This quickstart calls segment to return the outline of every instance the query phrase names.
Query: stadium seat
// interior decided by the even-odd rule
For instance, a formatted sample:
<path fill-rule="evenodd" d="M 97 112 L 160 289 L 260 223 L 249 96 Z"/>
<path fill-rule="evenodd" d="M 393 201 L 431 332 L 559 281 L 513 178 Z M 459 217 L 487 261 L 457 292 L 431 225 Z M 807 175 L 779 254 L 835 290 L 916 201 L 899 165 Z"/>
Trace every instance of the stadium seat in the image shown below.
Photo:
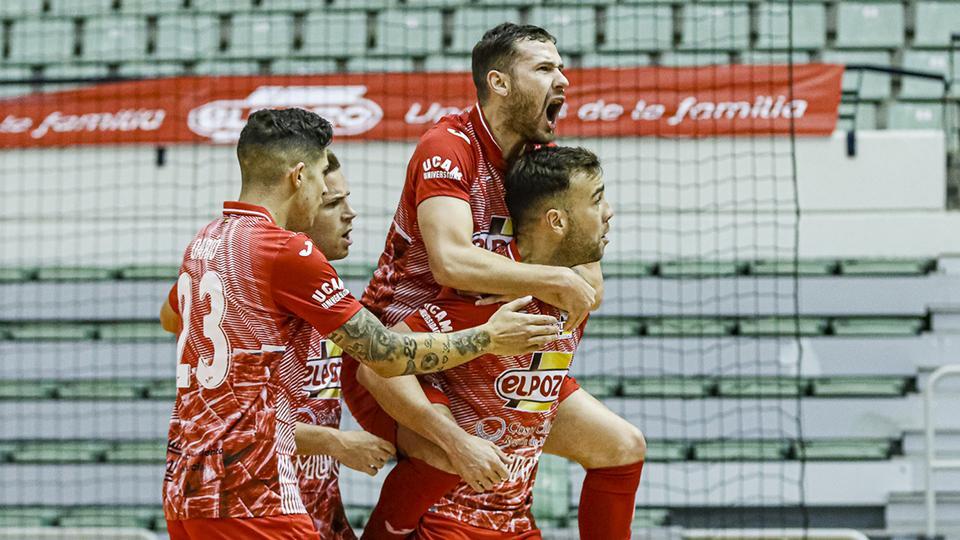
<path fill-rule="evenodd" d="M 831 377 L 812 380 L 812 394 L 817 397 L 897 397 L 905 395 L 909 385 L 909 379 L 902 377 L 867 376 L 862 375 L 858 376 Z"/>
<path fill-rule="evenodd" d="M 39 15 L 43 10 L 43 0 L 21 0 L 17 1 L 0 2 L 0 18 L 16 18 L 33 15 Z"/>
<path fill-rule="evenodd" d="M 355 57 L 348 59 L 346 66 L 348 72 L 359 73 L 407 72 L 414 71 L 414 64 L 412 58 L 408 57 Z M 367 274 L 367 278 L 371 274 Z"/>
<path fill-rule="evenodd" d="M 424 70 L 430 72 L 442 72 L 446 71 L 463 72 L 470 72 L 472 68 L 470 55 L 449 56 L 445 55 L 430 55 L 425 59 L 424 66 Z"/>
<path fill-rule="evenodd" d="M 564 525 L 569 513 L 570 507 L 571 490 L 569 469 L 570 463 L 564 459 L 556 456 L 541 454 L 537 470 L 536 480 L 534 484 L 532 512 L 537 523 Z"/>
<path fill-rule="evenodd" d="M 294 32 L 293 19 L 292 15 L 276 14 L 239 14 L 232 17 L 229 44 L 225 55 L 232 57 L 265 58 L 289 55 L 293 46 Z"/>
<path fill-rule="evenodd" d="M 937 103 L 907 102 L 897 102 L 889 105 L 887 112 L 887 129 L 928 129 L 939 130 L 943 129 L 943 108 L 941 104 Z"/>
<path fill-rule="evenodd" d="M 160 326 L 158 322 L 152 321 L 147 322 L 119 322 L 99 325 L 98 330 L 100 340 L 119 341 L 156 340 L 170 339 L 170 334 L 165 332 Z"/>
<path fill-rule="evenodd" d="M 653 337 L 684 336 L 694 337 L 699 336 L 720 336 L 729 335 L 736 324 L 732 321 L 710 318 L 695 318 L 665 317 L 646 321 L 645 328 L 646 335 Z"/>
<path fill-rule="evenodd" d="M 166 441 L 162 440 L 154 440 L 150 441 L 134 441 L 118 442 L 106 452 L 105 457 L 107 463 L 163 463 L 166 459 Z"/>
<path fill-rule="evenodd" d="M 916 9 L 914 46 L 923 47 L 934 47 L 946 49 L 951 45 L 951 34 L 960 32 L 960 3 L 953 1 L 921 1 L 916 3 Z"/>
<path fill-rule="evenodd" d="M 23 18 L 14 20 L 8 34 L 9 44 L 8 62 L 61 62 L 70 61 L 74 54 L 75 42 L 75 26 L 73 20 L 65 19 Z"/>
<path fill-rule="evenodd" d="M 881 336 L 903 336 L 920 334 L 925 325 L 921 317 L 861 318 L 857 317 L 851 317 L 833 321 L 833 331 L 836 336 L 864 336 L 868 335 Z"/>
<path fill-rule="evenodd" d="M 750 36 L 750 22 L 748 4 L 730 2 L 723 4 L 703 4 L 697 3 L 685 6 L 683 18 L 683 32 L 680 48 L 690 50 L 694 49 L 707 51 L 724 50 L 739 50 L 748 48 Z"/>
<path fill-rule="evenodd" d="M 64 381 L 58 384 L 57 394 L 60 399 L 83 400 L 108 400 L 141 399 L 145 394 L 145 382 L 136 380 L 104 380 L 96 379 L 94 380 L 84 380 Z"/>
<path fill-rule="evenodd" d="M 918 276 L 925 275 L 936 269 L 936 259 L 853 259 L 840 261 L 839 266 L 842 275 L 867 276 Z"/>
<path fill-rule="evenodd" d="M 58 509 L 53 507 L 37 506 L 0 506 L 0 528 L 25 527 L 46 527 L 54 525 L 56 520 L 62 512 Z"/>
<path fill-rule="evenodd" d="M 303 40 L 302 47 L 299 53 L 311 56 L 350 57 L 364 53 L 368 43 L 367 18 L 365 12 L 344 12 L 328 11 L 318 12 L 314 11 L 307 15 L 303 23 Z"/>
<path fill-rule="evenodd" d="M 469 54 L 484 32 L 503 22 L 514 22 L 519 21 L 519 11 L 511 8 L 468 8 L 457 9 L 453 15 L 451 52 Z"/>
<path fill-rule="evenodd" d="M 595 50 L 597 29 L 596 22 L 596 11 L 590 7 L 534 7 L 529 12 L 527 22 L 544 28 L 557 38 L 557 47 L 562 53 L 575 52 L 586 52 Z"/>
<path fill-rule="evenodd" d="M 0 380 L 0 399 L 22 400 L 37 399 L 48 399 L 54 397 L 57 385 L 48 381 L 10 380 Z"/>
<path fill-rule="evenodd" d="M 664 6 L 613 6 L 606 11 L 606 25 L 605 38 L 600 49 L 606 51 L 623 51 L 627 52 L 668 50 L 672 47 L 673 39 L 673 22 L 671 8 Z"/>
<path fill-rule="evenodd" d="M 624 317 L 620 318 L 612 317 L 602 317 L 594 316 L 589 319 L 586 331 L 591 337 L 620 337 L 639 336 L 642 325 L 639 319 L 632 317 Z"/>
<path fill-rule="evenodd" d="M 177 13 L 184 11 L 183 4 L 183 0 L 121 0 L 120 7 L 120 11 L 123 13 L 147 15 L 153 15 Z"/>
<path fill-rule="evenodd" d="M 35 269 L 21 268 L 0 268 L 0 283 L 12 283 L 21 282 L 33 279 L 36 273 Z M 0 75 L 4 76 L 8 73 L 11 73 L 10 78 L 17 77 L 27 78 L 32 76 L 32 71 L 26 68 L 4 68 L 0 71 Z"/>
<path fill-rule="evenodd" d="M 109 70 L 106 64 L 46 64 L 42 70 L 42 76 L 47 79 L 88 79 L 92 82 L 86 83 L 45 83 L 40 86 L 41 90 L 45 92 L 60 91 L 79 88 L 97 83 L 97 79 L 106 78 L 109 74 Z"/>
<path fill-rule="evenodd" d="M 739 324 L 739 334 L 746 336 L 785 336 L 792 335 L 796 332 L 804 336 L 811 336 L 822 335 L 827 327 L 827 321 L 821 318 L 813 317 L 801 317 L 797 319 L 790 317 L 763 317 L 759 318 L 742 320 Z"/>
<path fill-rule="evenodd" d="M 793 64 L 809 63 L 811 60 L 811 54 L 806 51 L 793 51 L 792 54 L 784 51 L 744 51 L 739 54 L 738 59 L 740 64 L 788 64 L 792 56 Z"/>
<path fill-rule="evenodd" d="M 952 93 L 957 96 L 960 89 L 960 66 L 960 53 L 954 57 L 954 73 L 950 75 L 950 64 L 949 51 L 928 51 L 908 50 L 903 53 L 901 66 L 905 69 L 932 73 L 947 76 L 958 83 Z M 943 81 L 931 80 L 908 76 L 902 76 L 901 88 L 899 98 L 935 99 L 943 98 L 945 91 L 945 87 Z"/>
<path fill-rule="evenodd" d="M 113 12 L 113 0 L 49 0 L 49 14 L 57 16 L 63 16 L 78 17 L 104 15 Z"/>
<path fill-rule="evenodd" d="M 376 53 L 383 55 L 411 55 L 436 53 L 441 51 L 443 34 L 441 12 L 434 10 L 404 10 L 390 9 L 379 12 L 377 19 L 376 32 Z"/>
<path fill-rule="evenodd" d="M 150 280 L 173 281 L 177 279 L 179 268 L 176 266 L 169 266 L 160 265 L 156 266 L 129 266 L 118 269 L 118 275 L 121 279 L 140 280 Z"/>
<path fill-rule="evenodd" d="M 636 528 L 647 528 L 660 527 L 668 525 L 670 512 L 666 509 L 652 508 L 635 508 L 632 526 L 636 531 Z"/>
<path fill-rule="evenodd" d="M 308 75 L 332 73 L 338 73 L 339 69 L 336 61 L 332 59 L 290 59 L 286 58 L 272 61 L 270 65 L 270 72 L 273 74 Z"/>
<path fill-rule="evenodd" d="M 854 70 L 846 70 L 843 77 L 843 91 L 848 92 L 858 92 L 861 99 L 872 100 L 885 99 L 891 95 L 891 79 L 889 75 L 874 72 Z M 880 51 L 823 51 L 823 62 L 848 65 L 853 64 L 863 64 L 887 67 L 891 66 L 891 58 L 889 53 Z"/>
<path fill-rule="evenodd" d="M 193 72 L 198 75 L 222 76 L 239 75 L 256 75 L 261 73 L 261 68 L 259 62 L 251 60 L 236 60 L 232 61 L 216 60 L 198 62 L 194 67 Z"/>
<path fill-rule="evenodd" d="M 836 270 L 838 265 L 834 261 L 824 260 L 801 260 L 797 261 L 789 260 L 761 260 L 749 264 L 749 274 L 759 276 L 789 276 L 795 273 L 804 276 L 825 276 L 833 274 Z"/>
<path fill-rule="evenodd" d="M 116 506 L 112 507 L 73 508 L 60 517 L 59 522 L 62 527 L 109 527 L 113 528 L 124 527 L 147 529 L 153 529 L 155 521 L 163 515 L 158 515 L 157 509 L 153 507 L 131 507 Z"/>
<path fill-rule="evenodd" d="M 681 262 L 670 262 L 662 263 L 659 267 L 659 276 L 666 278 L 685 278 L 708 277 L 721 277 L 734 276 L 741 273 L 742 268 L 740 263 L 725 261 L 685 261 Z"/>
<path fill-rule="evenodd" d="M 856 104 L 850 103 L 841 103 L 839 108 L 838 129 L 845 130 L 851 130 L 855 128 L 858 130 L 873 130 L 879 127 L 877 108 L 877 104 L 870 102 L 861 102 Z"/>
<path fill-rule="evenodd" d="M 16 463 L 56 464 L 63 463 L 98 463 L 102 461 L 110 446 L 106 442 L 88 441 L 40 441 L 21 444 L 11 457 L 12 461 Z"/>
<path fill-rule="evenodd" d="M 2 66 L 0 69 L 0 79 L 5 81 L 26 80 L 34 77 L 33 70 L 28 67 L 12 67 Z M 19 84 L 4 84 L 0 85 L 0 99 L 11 97 L 16 97 L 26 95 L 33 92 L 33 87 L 27 83 Z M 15 279 L 25 270 L 14 268 L 4 268 L 0 270 L 0 283 Z"/>
<path fill-rule="evenodd" d="M 463 0 L 405 0 L 405 5 L 417 8 L 428 8 L 459 7 L 463 6 L 464 2 Z M 515 22 L 519 19 L 515 19 L 513 21 Z"/>
<path fill-rule="evenodd" d="M 819 49 L 824 47 L 826 42 L 826 12 L 824 4 L 814 3 L 805 3 L 768 2 L 758 5 L 758 30 L 759 34 L 756 47 L 760 49 Z M 793 40 L 791 44 L 788 24 L 791 5 L 793 9 Z"/>
<path fill-rule="evenodd" d="M 630 52 L 623 52 L 621 53 L 586 53 L 581 56 L 579 67 L 588 68 L 600 67 L 613 68 L 644 66 L 648 66 L 652 64 L 652 60 L 649 54 Z"/>
<path fill-rule="evenodd" d="M 718 384 L 718 392 L 721 397 L 734 397 L 738 398 L 749 397 L 792 397 L 805 394 L 810 382 L 792 377 L 745 377 L 743 378 L 725 378 L 720 380 Z"/>
<path fill-rule="evenodd" d="M 839 440 L 805 440 L 802 445 L 797 445 L 795 453 L 798 459 L 802 459 L 818 461 L 867 460 L 885 460 L 890 458 L 891 453 L 891 442 L 887 440 Z"/>
<path fill-rule="evenodd" d="M 175 62 L 133 62 L 129 63 L 124 63 L 119 65 L 117 73 L 119 77 L 146 78 L 157 78 L 178 76 L 186 74 L 186 69 L 183 63 Z M 175 273 L 172 279 L 176 279 Z"/>
<path fill-rule="evenodd" d="M 215 54 L 220 48 L 220 24 L 217 16 L 206 14 L 173 14 L 157 17 L 155 56 L 160 59 L 185 60 L 194 60 Z"/>
<path fill-rule="evenodd" d="M 729 53 L 713 52 L 686 52 L 682 51 L 676 52 L 671 51 L 662 53 L 659 64 L 663 66 L 674 67 L 696 66 L 719 65 L 727 65 L 731 63 L 731 56 Z"/>
<path fill-rule="evenodd" d="M 137 60 L 142 59 L 146 56 L 147 42 L 147 22 L 145 17 L 128 15 L 124 16 L 104 16 L 87 18 L 83 27 L 82 56 L 85 60 L 109 62 L 125 60 Z"/>
<path fill-rule="evenodd" d="M 604 261 L 602 265 L 603 274 L 607 277 L 642 277 L 651 275 L 657 267 L 656 263 L 639 261 Z"/>
<path fill-rule="evenodd" d="M 5 330 L 9 338 L 15 340 L 34 341 L 85 340 L 92 339 L 95 335 L 95 327 L 89 324 L 73 323 L 17 323 L 8 325 Z"/>
<path fill-rule="evenodd" d="M 722 441 L 710 441 L 693 443 L 693 459 L 704 461 L 767 461 L 782 460 L 786 457 L 789 446 L 786 442 L 763 440 L 726 440 Z"/>
<path fill-rule="evenodd" d="M 836 46 L 842 48 L 885 48 L 890 49 L 902 46 L 904 41 L 904 8 L 901 2 L 860 2 L 853 1 L 838 3 L 837 8 L 837 27 Z"/>
<path fill-rule="evenodd" d="M 616 377 L 603 375 L 597 376 L 589 376 L 577 377 L 580 387 L 598 399 L 615 396 L 620 392 L 621 384 L 620 380 Z"/>
<path fill-rule="evenodd" d="M 37 270 L 35 279 L 43 281 L 99 281 L 113 279 L 116 275 L 116 270 L 112 268 L 102 267 L 80 267 L 65 266 L 61 267 L 44 267 Z"/>
<path fill-rule="evenodd" d="M 222 14 L 234 14 L 252 11 L 254 7 L 254 0 L 205 0 L 201 2 L 192 2 L 194 11 Z"/>
<path fill-rule="evenodd" d="M 177 393 L 177 388 L 174 380 L 158 380 L 150 383 L 146 386 L 146 397 L 150 399 L 173 401 L 176 397 Z"/>
<path fill-rule="evenodd" d="M 646 462 L 671 462 L 686 461 L 690 456 L 690 445 L 679 441 L 659 440 L 649 440 L 648 438 L 647 443 Z"/>
<path fill-rule="evenodd" d="M 648 377 L 627 378 L 622 384 L 622 393 L 625 397 L 662 398 L 671 398 L 692 399 L 706 397 L 714 383 L 707 379 L 695 377 Z"/>

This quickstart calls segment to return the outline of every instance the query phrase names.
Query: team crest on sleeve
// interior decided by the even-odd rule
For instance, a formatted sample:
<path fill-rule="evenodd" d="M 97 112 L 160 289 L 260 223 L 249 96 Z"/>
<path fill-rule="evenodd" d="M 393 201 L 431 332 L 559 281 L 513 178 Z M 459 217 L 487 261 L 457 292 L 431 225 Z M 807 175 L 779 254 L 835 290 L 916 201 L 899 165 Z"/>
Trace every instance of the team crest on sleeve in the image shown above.
<path fill-rule="evenodd" d="M 340 301 L 350 293 L 345 287 L 343 280 L 338 277 L 333 277 L 325 282 L 317 289 L 313 293 L 312 298 L 319 303 L 322 308 L 328 309 Z"/>
<path fill-rule="evenodd" d="M 526 412 L 543 412 L 548 410 L 557 399 L 573 358 L 573 352 L 537 352 L 533 355 L 529 369 L 514 369 L 503 372 L 495 381 L 495 390 L 502 399 L 506 400 L 505 407 Z"/>
<path fill-rule="evenodd" d="M 308 372 L 304 382 L 303 390 L 308 399 L 341 399 L 341 382 L 340 377 L 342 349 L 330 340 L 323 340 L 320 344 L 320 355 L 308 358 L 307 363 Z"/>
<path fill-rule="evenodd" d="M 443 179 L 460 181 L 464 178 L 459 166 L 453 164 L 452 160 L 438 155 L 435 155 L 424 160 L 421 165 L 423 172 L 422 176 L 424 180 L 430 180 Z"/>
<path fill-rule="evenodd" d="M 513 224 L 510 217 L 493 215 L 491 219 L 490 225 L 487 232 L 476 232 L 473 234 L 472 241 L 474 245 L 491 251 L 495 251 L 508 245 L 512 240 L 514 236 Z"/>

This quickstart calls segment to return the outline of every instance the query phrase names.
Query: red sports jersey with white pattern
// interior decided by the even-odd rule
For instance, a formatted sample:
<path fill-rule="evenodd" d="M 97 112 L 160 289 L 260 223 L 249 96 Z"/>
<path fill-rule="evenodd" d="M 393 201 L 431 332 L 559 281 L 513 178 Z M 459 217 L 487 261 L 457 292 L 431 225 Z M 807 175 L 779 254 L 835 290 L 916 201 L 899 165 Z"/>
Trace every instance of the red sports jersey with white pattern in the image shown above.
<path fill-rule="evenodd" d="M 307 360 L 307 374 L 303 382 L 300 400 L 295 410 L 295 421 L 339 429 L 341 418 L 341 390 L 340 375 L 342 350 L 334 343 L 313 330 Z M 307 511 L 323 539 L 338 540 L 356 540 L 345 513 L 338 484 L 340 463 L 330 456 L 320 455 L 305 456 L 297 455 L 294 460 L 300 482 L 301 495 Z"/>
<path fill-rule="evenodd" d="M 420 306 L 436 297 L 440 289 L 432 274 L 417 218 L 417 206 L 426 199 L 437 196 L 455 197 L 470 203 L 473 220 L 473 244 L 501 254 L 514 234 L 504 198 L 503 178 L 506 166 L 501 150 L 490 133 L 479 107 L 475 106 L 462 114 L 445 116 L 422 136 L 408 165 L 404 189 L 375 273 L 362 298 L 362 303 L 387 326 L 394 325 Z"/>
<path fill-rule="evenodd" d="M 236 518 L 305 513 L 292 458 L 295 453 L 293 404 L 306 376 L 306 362 L 311 326 L 324 335 L 341 326 L 361 308 L 332 268 L 307 237 L 278 227 L 265 208 L 240 202 L 226 202 L 223 216 L 206 225 L 186 248 L 178 282 L 169 299 L 184 323 L 177 342 L 177 398 L 170 424 L 163 502 L 166 519 Z"/>
<path fill-rule="evenodd" d="M 488 492 L 478 493 L 462 482 L 430 510 L 440 516 L 477 527 L 511 533 L 521 533 L 535 528 L 531 512 L 532 492 L 538 461 L 559 403 L 579 386 L 567 374 L 583 332 L 582 326 L 571 333 L 566 333 L 539 352 L 517 356 L 486 356 L 454 369 L 424 377 L 429 384 L 444 394 L 459 426 L 469 433 L 490 441 L 514 457 L 508 480 Z M 405 319 L 412 331 L 454 331 L 482 324 L 498 306 L 474 306 L 473 299 L 460 297 L 445 290 L 442 295 Z M 535 299 L 524 311 L 550 315 L 562 319 L 560 311 Z"/>

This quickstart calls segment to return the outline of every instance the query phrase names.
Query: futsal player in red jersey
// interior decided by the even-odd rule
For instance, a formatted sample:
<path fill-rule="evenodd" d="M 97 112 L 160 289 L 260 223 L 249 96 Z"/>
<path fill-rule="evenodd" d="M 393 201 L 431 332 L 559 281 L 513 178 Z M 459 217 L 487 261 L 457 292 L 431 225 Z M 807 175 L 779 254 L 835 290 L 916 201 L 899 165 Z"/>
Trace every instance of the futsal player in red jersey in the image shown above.
<path fill-rule="evenodd" d="M 542 28 L 505 23 L 487 32 L 474 48 L 472 63 L 478 103 L 463 114 L 444 117 L 423 135 L 409 163 L 403 193 L 376 272 L 361 300 L 388 325 L 397 323 L 438 294 L 442 287 L 510 298 L 528 293 L 568 314 L 567 329 L 577 328 L 590 310 L 598 307 L 602 296 L 602 277 L 598 263 L 569 268 L 521 263 L 503 255 L 513 236 L 512 221 L 504 200 L 503 177 L 509 164 L 531 146 L 552 143 L 568 83 L 553 37 Z M 391 442 L 422 467 L 433 466 L 456 474 L 480 492 L 507 478 L 507 459 L 493 443 L 468 435 L 446 416 L 436 413 L 414 378 L 383 379 L 344 358 L 343 371 L 344 398 L 363 428 Z M 544 451 L 576 461 L 586 469 L 578 516 L 581 539 L 627 538 L 636 489 L 627 493 L 620 486 L 638 483 L 646 450 L 642 433 L 580 388 L 561 404 Z M 425 507 L 415 496 L 379 505 L 364 533 L 367 538 L 402 538 L 417 522 Z M 377 387 L 378 401 L 357 384 L 360 376 L 369 388 Z"/>
<path fill-rule="evenodd" d="M 427 395 L 465 431 L 494 443 L 512 458 L 507 479 L 488 492 L 478 492 L 454 478 L 443 497 L 420 522 L 414 537 L 424 540 L 542 538 L 531 513 L 533 486 L 539 459 L 559 407 L 579 388 L 567 374 L 583 332 L 583 324 L 534 353 L 517 356 L 497 356 L 421 379 L 427 382 Z M 505 179 L 507 204 L 513 218 L 515 239 L 506 252 L 513 260 L 553 266 L 569 267 L 598 261 L 602 257 L 612 211 L 604 196 L 604 186 L 598 157 L 584 148 L 548 147 L 524 154 Z M 492 313 L 496 306 L 474 304 L 476 299 L 445 289 L 438 298 L 408 316 L 405 322 L 411 331 L 436 331 L 444 326 L 452 332 L 478 325 Z M 400 477 L 425 471 L 402 459 L 389 476 Z M 527 311 L 564 317 L 560 310 L 539 300 L 527 307 Z M 401 483 L 389 478 L 381 495 L 386 502 L 398 496 Z M 451 477 L 438 472 L 434 476 Z"/>
<path fill-rule="evenodd" d="M 385 328 L 351 296 L 327 260 L 306 235 L 292 232 L 310 227 L 325 189 L 323 178 L 333 128 L 315 113 L 297 109 L 257 111 L 250 116 L 237 145 L 243 185 L 239 200 L 225 203 L 223 216 L 204 226 L 185 250 L 178 281 L 162 311 L 183 321 L 177 342 L 177 397 L 170 424 L 163 502 L 170 538 L 314 538 L 317 533 L 303 506 L 292 458 L 296 450 L 292 407 L 305 376 L 311 327 L 384 377 L 448 369 L 484 353 L 533 350 L 555 337 L 554 318 L 517 313 L 523 301 L 500 311 L 480 328 L 441 337 L 434 334 L 398 334 Z M 440 353 L 450 358 L 447 367 L 434 361 Z"/>

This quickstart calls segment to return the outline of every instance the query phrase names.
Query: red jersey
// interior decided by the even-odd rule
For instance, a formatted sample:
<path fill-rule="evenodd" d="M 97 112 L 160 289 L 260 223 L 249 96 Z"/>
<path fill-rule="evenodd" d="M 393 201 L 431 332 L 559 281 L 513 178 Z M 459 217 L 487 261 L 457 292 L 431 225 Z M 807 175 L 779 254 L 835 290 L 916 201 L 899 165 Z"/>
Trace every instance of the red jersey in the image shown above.
<path fill-rule="evenodd" d="M 469 433 L 493 442 L 514 458 L 507 480 L 492 491 L 479 494 L 463 483 L 449 493 L 431 510 L 441 516 L 477 527 L 511 533 L 522 533 L 536 528 L 531 513 L 533 485 L 540 454 L 567 383 L 572 381 L 567 374 L 583 331 L 582 326 L 571 333 L 566 333 L 539 352 L 517 356 L 485 356 L 453 369 L 424 377 L 427 382 L 446 396 L 453 415 L 460 427 Z M 460 297 L 445 291 L 441 296 L 404 319 L 413 331 L 457 331 L 484 323 L 499 306 L 475 306 L 472 299 Z M 535 300 L 525 311 L 550 315 L 563 319 L 556 308 Z"/>
<path fill-rule="evenodd" d="M 408 165 L 403 192 L 375 273 L 362 298 L 362 303 L 387 326 L 393 326 L 426 302 L 436 298 L 441 288 L 436 282 L 430 269 L 427 252 L 418 223 L 417 208 L 422 201 L 435 196 L 450 196 L 466 201 L 470 204 L 473 220 L 473 244 L 502 254 L 514 234 L 504 198 L 503 179 L 506 167 L 502 152 L 489 130 L 478 105 L 461 114 L 445 116 L 422 136 Z"/>
<path fill-rule="evenodd" d="M 305 235 L 292 233 L 276 225 L 266 209 L 245 203 L 226 202 L 223 216 L 203 227 L 186 249 L 177 284 L 168 301 L 184 323 L 177 342 L 177 397 L 170 424 L 163 501 L 166 519 L 265 517 L 280 514 L 305 513 L 292 458 L 295 452 L 293 403 L 304 379 L 311 326 L 324 335 L 337 329 L 361 308 L 322 254 Z"/>
<path fill-rule="evenodd" d="M 295 413 L 295 421 L 339 429 L 341 417 L 341 391 L 340 374 L 342 349 L 313 330 L 306 364 L 308 372 L 303 382 L 301 395 Z M 304 456 L 299 454 L 294 461 L 299 479 L 301 495 L 305 506 L 322 538 L 326 540 L 356 540 L 345 513 L 339 488 L 339 462 L 329 456 L 321 455 Z"/>

